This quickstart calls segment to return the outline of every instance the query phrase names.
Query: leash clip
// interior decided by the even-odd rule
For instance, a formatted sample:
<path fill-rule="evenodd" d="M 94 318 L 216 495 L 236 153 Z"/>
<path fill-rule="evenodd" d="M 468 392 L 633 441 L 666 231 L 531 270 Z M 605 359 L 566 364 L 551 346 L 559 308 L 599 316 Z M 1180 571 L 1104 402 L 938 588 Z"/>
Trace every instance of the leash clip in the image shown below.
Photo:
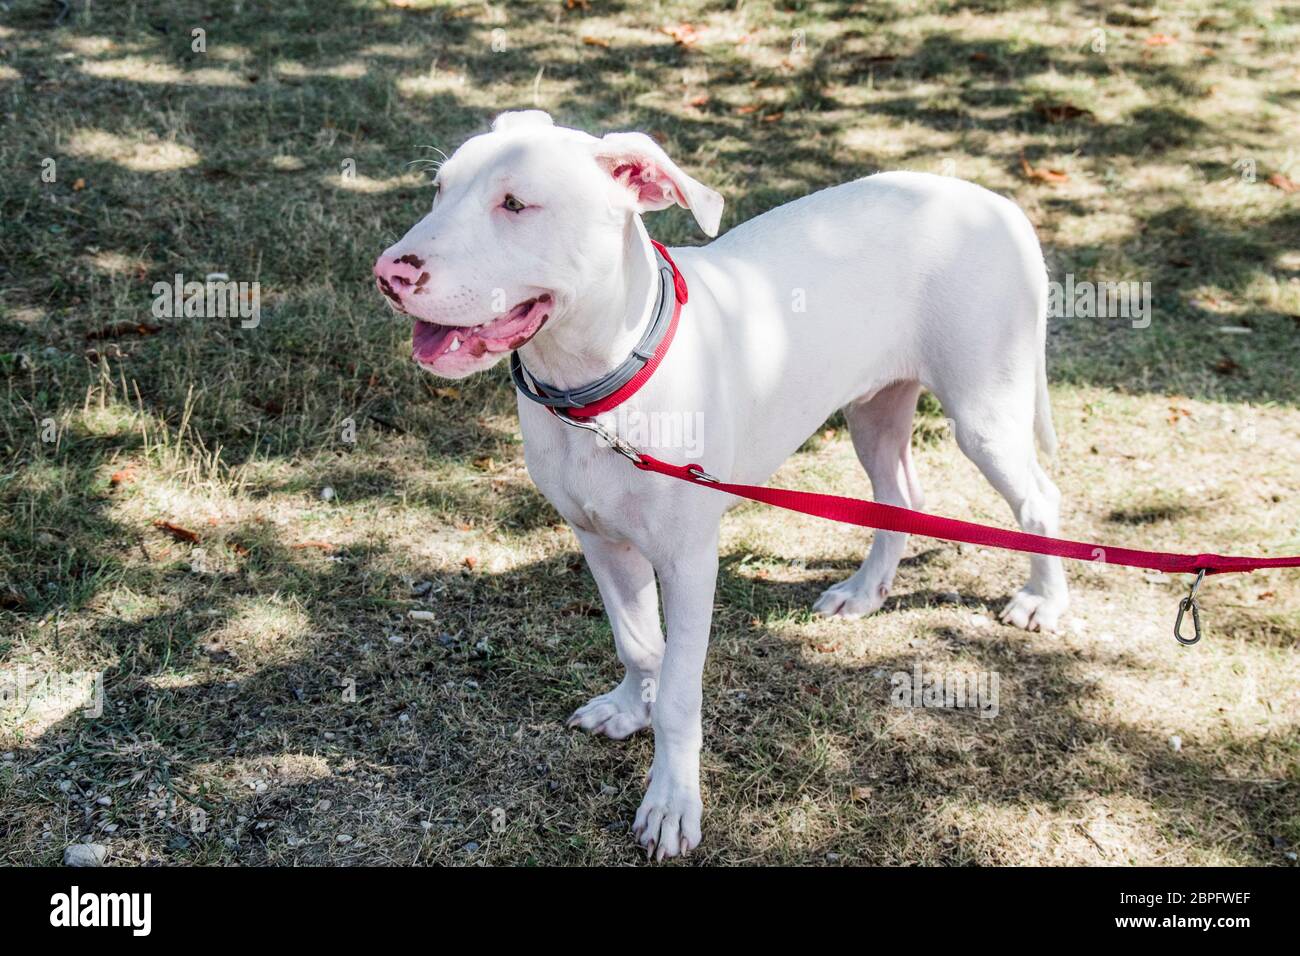
<path fill-rule="evenodd" d="M 1202 639 L 1202 629 L 1199 614 L 1199 608 L 1196 598 L 1199 587 L 1207 571 L 1203 568 L 1197 572 L 1197 577 L 1191 586 L 1189 594 L 1180 600 L 1174 630 L 1174 636 L 1179 643 L 1184 646 L 1193 646 Z M 1191 638 L 1184 637 L 1181 631 L 1185 614 L 1191 609 L 1194 630 L 1194 634 Z"/>
<path fill-rule="evenodd" d="M 639 465 L 643 462 L 641 456 L 636 448 L 614 433 L 605 428 L 594 419 L 581 420 L 573 418 L 563 412 L 555 411 L 555 416 L 565 423 L 593 433 L 608 446 L 635 464 Z"/>

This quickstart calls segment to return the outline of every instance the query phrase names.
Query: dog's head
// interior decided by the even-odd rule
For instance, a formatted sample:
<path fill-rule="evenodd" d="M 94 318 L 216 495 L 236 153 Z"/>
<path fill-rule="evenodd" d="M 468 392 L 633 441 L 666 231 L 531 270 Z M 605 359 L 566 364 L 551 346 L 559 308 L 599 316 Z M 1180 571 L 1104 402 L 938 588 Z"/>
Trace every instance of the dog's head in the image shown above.
<path fill-rule="evenodd" d="M 374 267 L 377 285 L 394 309 L 414 318 L 413 358 L 425 368 L 447 378 L 459 378 L 488 367 L 535 335 L 552 316 L 558 322 L 596 278 L 607 279 L 618 265 L 629 217 L 675 204 L 690 210 L 705 233 L 716 236 L 723 204 L 722 196 L 685 174 L 651 138 L 641 133 L 612 133 L 602 138 L 554 125 L 549 115 L 540 111 L 506 112 L 495 119 L 491 132 L 469 139 L 440 167 L 431 211 L 379 257 Z"/>

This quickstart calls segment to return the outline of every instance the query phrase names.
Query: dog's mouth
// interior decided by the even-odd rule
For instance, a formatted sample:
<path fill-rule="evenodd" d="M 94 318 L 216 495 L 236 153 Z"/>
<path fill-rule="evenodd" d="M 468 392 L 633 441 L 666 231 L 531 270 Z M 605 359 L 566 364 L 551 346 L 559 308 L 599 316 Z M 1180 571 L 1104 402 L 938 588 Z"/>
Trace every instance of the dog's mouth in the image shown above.
<path fill-rule="evenodd" d="M 470 358 L 478 358 L 488 353 L 504 353 L 518 348 L 531 339 L 542 327 L 548 318 L 553 301 L 551 295 L 543 294 L 518 304 L 507 313 L 485 324 L 474 326 L 451 326 L 416 320 L 413 327 L 412 346 L 413 360 L 427 366 L 446 355 L 463 355 Z"/>

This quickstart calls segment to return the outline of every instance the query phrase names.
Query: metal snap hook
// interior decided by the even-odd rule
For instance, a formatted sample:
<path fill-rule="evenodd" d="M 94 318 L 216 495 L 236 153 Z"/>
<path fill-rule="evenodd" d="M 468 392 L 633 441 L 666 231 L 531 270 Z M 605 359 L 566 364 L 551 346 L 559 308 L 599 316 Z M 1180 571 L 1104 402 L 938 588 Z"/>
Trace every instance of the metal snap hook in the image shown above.
<path fill-rule="evenodd" d="M 1184 646 L 1191 646 L 1199 642 L 1202 637 L 1202 630 L 1196 598 L 1199 587 L 1206 573 L 1205 569 L 1200 569 L 1188 595 L 1180 600 L 1174 630 L 1174 636 L 1179 643 Z M 1190 637 L 1184 637 L 1182 630 L 1185 613 L 1191 609 L 1194 634 Z"/>

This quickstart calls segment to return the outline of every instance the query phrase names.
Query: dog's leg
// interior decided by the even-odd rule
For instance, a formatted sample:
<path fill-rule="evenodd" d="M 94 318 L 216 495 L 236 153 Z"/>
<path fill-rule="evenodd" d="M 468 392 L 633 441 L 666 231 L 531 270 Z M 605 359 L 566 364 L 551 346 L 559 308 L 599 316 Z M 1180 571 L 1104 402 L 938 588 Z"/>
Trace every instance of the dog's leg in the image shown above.
<path fill-rule="evenodd" d="M 1059 491 L 1039 465 L 1034 451 L 1031 420 L 1025 415 L 1019 416 L 985 408 L 955 405 L 953 413 L 958 445 L 1009 504 L 1021 528 L 1026 532 L 1051 536 L 1059 535 Z M 1061 614 L 1068 605 L 1068 589 L 1061 558 L 1032 554 L 1030 580 L 1007 604 L 1001 615 L 1002 621 L 1029 630 L 1055 631 Z"/>
<path fill-rule="evenodd" d="M 911 382 L 900 382 L 885 389 L 866 401 L 853 403 L 844 409 L 856 452 L 871 481 L 874 499 L 878 502 L 910 508 L 922 508 L 921 492 L 911 460 L 910 443 L 913 417 L 921 385 Z M 876 530 L 869 554 L 855 574 L 824 592 L 813 607 L 813 614 L 854 618 L 871 613 L 880 608 L 889 594 L 899 561 L 904 553 L 908 536 L 903 533 Z"/>
<path fill-rule="evenodd" d="M 702 683 L 718 569 L 716 527 L 709 542 L 683 551 L 656 565 L 662 587 L 667 641 L 653 713 L 655 748 L 647 791 L 635 817 L 634 830 L 640 844 L 658 859 L 687 853 L 699 844 L 702 807 L 699 784 L 699 764 L 702 741 Z"/>
<path fill-rule="evenodd" d="M 622 740 L 651 723 L 651 708 L 664 650 L 664 642 L 659 621 L 658 599 L 653 568 L 649 561 L 631 544 L 607 540 L 589 532 L 577 531 L 578 536 L 586 559 L 598 586 L 614 636 L 617 654 L 625 669 L 625 675 L 621 683 L 611 691 L 592 699 L 569 718 L 568 726 Z"/>

